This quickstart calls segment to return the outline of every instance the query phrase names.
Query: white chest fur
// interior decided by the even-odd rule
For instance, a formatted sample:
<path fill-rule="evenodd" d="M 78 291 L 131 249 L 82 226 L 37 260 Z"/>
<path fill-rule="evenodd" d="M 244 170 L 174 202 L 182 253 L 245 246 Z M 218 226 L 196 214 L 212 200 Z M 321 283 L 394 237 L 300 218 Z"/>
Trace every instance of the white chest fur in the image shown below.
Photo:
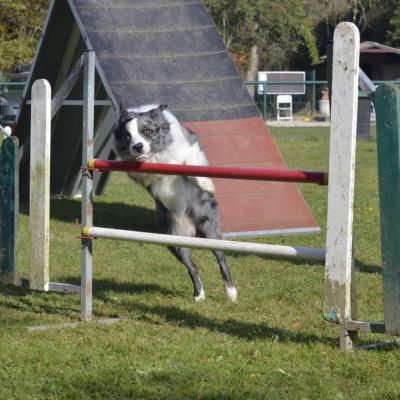
<path fill-rule="evenodd" d="M 170 132 L 173 137 L 173 142 L 166 148 L 162 151 L 153 154 L 145 161 L 151 163 L 159 163 L 189 165 L 208 165 L 207 159 L 198 142 L 189 142 L 184 132 L 184 129 L 175 117 L 168 111 L 163 112 L 170 124 Z M 179 176 L 158 175 L 150 174 L 142 174 L 128 173 L 132 178 L 141 183 L 149 189 L 154 197 L 161 201 L 169 210 L 178 213 L 185 213 L 186 205 L 185 187 L 188 183 L 187 179 Z M 212 182 L 209 178 L 194 178 L 190 180 L 194 182 L 204 190 L 213 192 L 214 188 Z"/>

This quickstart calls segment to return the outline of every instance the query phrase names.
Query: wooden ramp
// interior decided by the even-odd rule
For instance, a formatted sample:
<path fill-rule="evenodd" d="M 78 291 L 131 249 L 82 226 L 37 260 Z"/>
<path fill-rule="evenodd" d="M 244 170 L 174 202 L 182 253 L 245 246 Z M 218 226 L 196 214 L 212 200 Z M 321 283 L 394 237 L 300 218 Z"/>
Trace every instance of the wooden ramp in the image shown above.
<path fill-rule="evenodd" d="M 190 0 L 53 0 L 31 72 L 16 130 L 24 149 L 21 161 L 21 193 L 26 195 L 28 186 L 29 139 L 30 87 L 37 78 L 47 78 L 56 93 L 84 50 L 94 50 L 96 54 L 96 100 L 110 100 L 109 106 L 103 104 L 96 106 L 95 158 L 113 158 L 109 140 L 110 131 L 119 113 L 118 106 L 122 100 L 128 108 L 149 103 L 167 103 L 171 111 L 188 127 L 199 134 L 211 164 L 233 166 L 263 166 L 275 168 L 287 167 L 245 86 L 202 1 Z M 256 235 L 315 232 L 319 229 L 296 184 L 217 180 L 216 184 L 223 230 L 229 235 Z M 52 160 L 52 175 L 51 190 L 53 196 L 74 196 L 80 189 L 82 107 L 64 105 L 53 121 Z M 68 100 L 82 99 L 82 79 L 79 79 Z M 96 193 L 101 193 L 107 183 L 107 176 L 104 172 L 95 183 Z"/>

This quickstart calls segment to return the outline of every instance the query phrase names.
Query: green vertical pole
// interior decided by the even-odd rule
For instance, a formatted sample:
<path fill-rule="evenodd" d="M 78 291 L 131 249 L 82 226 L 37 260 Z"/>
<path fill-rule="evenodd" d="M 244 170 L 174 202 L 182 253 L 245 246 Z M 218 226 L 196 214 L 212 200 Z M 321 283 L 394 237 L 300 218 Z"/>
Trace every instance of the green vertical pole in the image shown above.
<path fill-rule="evenodd" d="M 379 187 L 381 230 L 381 246 L 384 294 L 384 309 L 385 329 L 388 334 L 400 335 L 400 212 L 400 89 L 394 85 L 382 84 L 377 89 L 375 95 L 375 103 L 377 119 L 378 169 L 379 175 Z"/>
<path fill-rule="evenodd" d="M 316 85 L 315 80 L 316 75 L 315 70 L 312 70 L 311 73 L 312 87 L 312 113 L 314 114 L 316 111 Z"/>
<path fill-rule="evenodd" d="M 268 117 L 267 112 L 268 114 L 267 107 L 267 83 L 265 82 L 263 82 L 263 117 L 265 122 L 266 122 Z"/>
<path fill-rule="evenodd" d="M 18 211 L 18 147 L 19 149 L 18 139 L 14 137 L 4 139 L 0 137 L 0 282 L 5 283 L 16 283 L 16 245 L 17 233 Z"/>

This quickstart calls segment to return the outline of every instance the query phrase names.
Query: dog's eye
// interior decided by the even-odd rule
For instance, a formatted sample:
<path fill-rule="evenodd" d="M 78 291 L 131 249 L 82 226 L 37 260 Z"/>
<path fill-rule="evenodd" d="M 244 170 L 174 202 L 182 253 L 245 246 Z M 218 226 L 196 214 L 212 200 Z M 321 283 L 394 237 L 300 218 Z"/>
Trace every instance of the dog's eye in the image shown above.
<path fill-rule="evenodd" d="M 149 128 L 144 128 L 142 131 L 143 134 L 149 136 L 147 135 L 151 135 L 153 132 L 153 130 Z"/>
<path fill-rule="evenodd" d="M 125 136 L 125 140 L 128 142 L 132 141 L 131 140 L 131 135 L 128 133 L 126 133 Z"/>

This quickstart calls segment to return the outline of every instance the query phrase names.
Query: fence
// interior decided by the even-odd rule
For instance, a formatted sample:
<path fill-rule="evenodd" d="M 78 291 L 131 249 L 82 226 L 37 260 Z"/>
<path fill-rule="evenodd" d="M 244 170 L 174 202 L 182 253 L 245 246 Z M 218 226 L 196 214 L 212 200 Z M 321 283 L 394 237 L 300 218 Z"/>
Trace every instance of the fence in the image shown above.
<path fill-rule="evenodd" d="M 245 82 L 247 88 L 254 99 L 264 119 L 268 125 L 273 131 L 277 128 L 296 128 L 304 132 L 315 131 L 315 128 L 328 132 L 328 128 L 330 125 L 330 111 L 329 100 L 328 81 L 314 81 L 293 81 L 285 82 L 279 81 L 275 82 L 271 81 L 249 81 Z M 373 105 L 364 92 L 360 90 L 358 95 L 359 99 L 358 114 L 358 128 L 357 133 L 358 137 L 369 138 L 375 130 L 375 110 Z M 375 84 L 386 83 L 391 83 L 400 84 L 400 81 L 374 81 Z M 278 103 L 279 98 L 279 94 L 288 96 L 285 102 Z"/>
<path fill-rule="evenodd" d="M 262 114 L 265 121 L 273 123 L 278 120 L 278 102 L 279 94 L 289 96 L 291 100 L 291 112 L 281 113 L 283 118 L 281 123 L 296 120 L 303 120 L 308 121 L 308 119 L 320 117 L 320 121 L 325 121 L 325 118 L 329 116 L 329 108 L 327 113 L 321 112 L 320 108 L 325 106 L 328 93 L 328 81 L 295 81 L 285 82 L 279 81 L 275 82 L 271 81 L 249 81 L 245 84 L 253 97 Z M 323 96 L 325 101 L 319 104 Z M 292 119 L 288 119 L 291 115 Z"/>

